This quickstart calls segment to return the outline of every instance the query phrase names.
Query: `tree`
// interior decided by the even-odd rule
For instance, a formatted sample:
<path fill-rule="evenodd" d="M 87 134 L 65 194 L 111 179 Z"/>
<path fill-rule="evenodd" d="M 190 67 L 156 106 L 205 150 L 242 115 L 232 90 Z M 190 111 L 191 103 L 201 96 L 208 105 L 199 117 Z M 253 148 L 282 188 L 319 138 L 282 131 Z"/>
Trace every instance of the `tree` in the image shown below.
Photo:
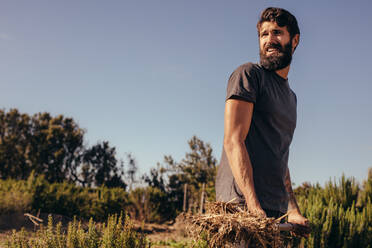
<path fill-rule="evenodd" d="M 178 210 L 182 209 L 184 190 L 184 185 L 188 184 L 189 199 L 196 203 L 200 195 L 202 186 L 204 183 L 206 186 L 206 191 L 212 195 L 214 191 L 214 184 L 216 172 L 216 167 L 217 161 L 213 155 L 213 150 L 209 143 L 204 142 L 194 135 L 188 142 L 190 151 L 185 154 L 185 158 L 178 163 L 170 156 L 164 156 L 164 165 L 158 164 L 156 168 L 151 169 L 149 176 L 145 174 L 144 178 L 145 182 L 150 186 L 166 191 L 170 202 L 175 205 Z"/>
<path fill-rule="evenodd" d="M 131 191 L 133 186 L 133 185 L 136 181 L 135 176 L 137 172 L 138 169 L 137 164 L 132 154 L 130 153 L 128 153 L 127 156 L 128 164 L 128 168 L 126 172 L 126 173 L 128 177 L 129 183 L 129 187 Z"/>
<path fill-rule="evenodd" d="M 188 142 L 191 151 L 187 153 L 185 157 L 179 165 L 180 170 L 186 175 L 187 182 L 193 185 L 198 189 L 201 185 L 201 184 L 210 182 L 214 184 L 214 180 L 216 173 L 216 166 L 217 160 L 213 156 L 213 150 L 209 143 L 205 143 L 197 137 L 193 136 Z"/>
<path fill-rule="evenodd" d="M 61 182 L 65 180 L 80 183 L 84 186 L 87 185 L 105 185 L 111 187 L 125 187 L 126 185 L 122 179 L 124 175 L 123 163 L 117 163 L 115 147 L 110 147 L 108 142 L 99 143 L 88 149 L 84 144 L 84 137 L 85 131 L 71 118 L 67 118 L 62 115 L 54 117 L 47 113 L 38 113 L 31 116 L 27 114 L 22 114 L 16 109 L 11 109 L 10 111 L 0 110 L 0 178 L 4 179 L 8 178 L 25 179 L 34 171 L 36 175 L 43 174 L 45 178 L 50 182 Z"/>
<path fill-rule="evenodd" d="M 2 179 L 10 177 L 18 179 L 26 179 L 33 170 L 37 174 L 44 174 L 46 179 L 51 182 L 59 182 L 66 179 L 70 179 L 71 173 L 76 169 L 79 157 L 79 153 L 83 148 L 82 144 L 84 132 L 71 118 L 66 118 L 61 115 L 53 118 L 49 113 L 38 113 L 31 117 L 26 114 L 20 114 L 17 109 L 12 109 L 7 113 L 1 109 L 0 114 L 0 174 Z"/>
<path fill-rule="evenodd" d="M 151 168 L 150 173 L 150 175 L 144 174 L 142 177 L 142 178 L 146 184 L 147 183 L 150 187 L 159 189 L 160 191 L 165 192 L 167 191 L 167 186 L 166 182 L 165 175 L 167 171 L 160 163 L 157 163 L 157 167 L 155 168 Z"/>
<path fill-rule="evenodd" d="M 109 146 L 109 142 L 105 141 L 106 142 L 98 143 L 89 149 L 85 151 L 83 160 L 84 162 L 82 175 L 83 179 L 81 182 L 84 186 L 86 184 L 91 185 L 93 182 L 96 186 L 100 186 L 104 185 L 108 187 L 121 187 L 126 188 L 126 185 L 122 178 L 124 172 L 117 166 L 118 162 L 115 156 L 116 154 L 116 149 Z"/>
<path fill-rule="evenodd" d="M 31 135 L 30 124 L 30 117 L 24 114 L 20 114 L 17 109 L 12 109 L 7 113 L 0 109 L 0 177 L 4 179 L 9 177 L 13 177 L 19 179 L 25 179 L 29 175 L 33 168 L 33 165 L 30 160 L 31 154 L 29 140 Z"/>
<path fill-rule="evenodd" d="M 33 116 L 31 120 L 31 135 L 29 139 L 30 147 L 29 159 L 37 174 L 44 174 L 46 179 L 50 182 L 61 182 L 65 180 L 75 181 L 73 175 L 75 175 L 80 164 L 81 158 L 85 148 L 83 145 L 84 130 L 80 128 L 76 122 L 71 118 L 66 118 L 62 115 L 53 118 L 49 113 L 38 113 Z"/>

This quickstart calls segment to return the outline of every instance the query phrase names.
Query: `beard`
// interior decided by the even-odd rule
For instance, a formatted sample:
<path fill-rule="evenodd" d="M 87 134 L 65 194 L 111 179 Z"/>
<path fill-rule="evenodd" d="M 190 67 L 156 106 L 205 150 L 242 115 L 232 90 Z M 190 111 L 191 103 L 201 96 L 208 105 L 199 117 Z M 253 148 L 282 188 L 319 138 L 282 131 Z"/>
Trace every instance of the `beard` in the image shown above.
<path fill-rule="evenodd" d="M 282 69 L 290 65 L 292 58 L 292 45 L 290 40 L 289 42 L 282 47 L 280 44 L 271 43 L 266 46 L 263 52 L 260 48 L 260 64 L 266 69 L 272 71 L 274 71 Z M 270 55 L 266 55 L 266 53 L 265 52 L 270 48 L 274 48 L 278 50 L 278 51 Z"/>

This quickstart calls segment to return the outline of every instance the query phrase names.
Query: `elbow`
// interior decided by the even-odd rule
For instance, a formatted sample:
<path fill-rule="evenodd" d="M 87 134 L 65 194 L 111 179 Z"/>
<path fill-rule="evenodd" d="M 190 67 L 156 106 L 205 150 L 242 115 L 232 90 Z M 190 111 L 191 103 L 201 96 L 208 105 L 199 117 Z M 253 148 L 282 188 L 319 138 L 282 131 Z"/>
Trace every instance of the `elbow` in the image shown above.
<path fill-rule="evenodd" d="M 225 152 L 229 153 L 231 152 L 238 147 L 243 146 L 244 146 L 244 144 L 245 140 L 241 138 L 237 137 L 224 137 L 223 145 L 225 150 Z"/>

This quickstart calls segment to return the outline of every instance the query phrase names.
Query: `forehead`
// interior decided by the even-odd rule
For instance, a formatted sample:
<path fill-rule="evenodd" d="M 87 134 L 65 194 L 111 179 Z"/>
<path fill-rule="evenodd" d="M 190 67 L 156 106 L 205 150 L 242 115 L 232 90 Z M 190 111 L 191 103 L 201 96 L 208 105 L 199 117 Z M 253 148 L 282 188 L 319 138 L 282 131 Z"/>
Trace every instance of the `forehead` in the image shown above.
<path fill-rule="evenodd" d="M 282 27 L 278 26 L 276 22 L 271 22 L 268 21 L 261 23 L 259 32 L 262 33 L 260 32 L 275 30 L 283 30 L 281 31 L 286 32 L 288 33 L 287 27 L 285 26 Z"/>

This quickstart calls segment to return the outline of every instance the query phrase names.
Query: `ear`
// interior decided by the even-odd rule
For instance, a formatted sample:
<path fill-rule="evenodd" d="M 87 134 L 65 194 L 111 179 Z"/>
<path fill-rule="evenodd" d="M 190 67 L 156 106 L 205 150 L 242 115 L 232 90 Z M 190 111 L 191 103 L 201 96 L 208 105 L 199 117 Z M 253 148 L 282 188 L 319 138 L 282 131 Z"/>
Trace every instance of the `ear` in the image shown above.
<path fill-rule="evenodd" d="M 292 39 L 292 53 L 294 52 L 299 43 L 299 38 L 300 38 L 299 34 L 296 34 Z"/>

